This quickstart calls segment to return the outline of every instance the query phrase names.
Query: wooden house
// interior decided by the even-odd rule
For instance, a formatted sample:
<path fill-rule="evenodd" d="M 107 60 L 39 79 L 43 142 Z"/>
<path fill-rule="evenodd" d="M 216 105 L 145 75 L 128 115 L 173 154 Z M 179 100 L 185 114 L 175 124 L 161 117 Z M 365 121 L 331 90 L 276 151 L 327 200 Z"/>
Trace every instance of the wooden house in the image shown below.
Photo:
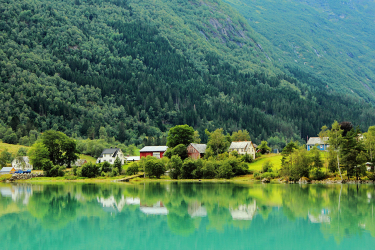
<path fill-rule="evenodd" d="M 158 158 L 163 158 L 164 154 L 168 148 L 167 146 L 146 146 L 140 150 L 140 158 L 146 157 L 148 156 L 152 156 Z"/>
<path fill-rule="evenodd" d="M 255 159 L 256 149 L 251 141 L 240 141 L 238 142 L 232 142 L 229 148 L 229 152 L 238 151 L 236 152 L 240 155 L 244 155 L 247 154 L 251 156 L 252 156 L 253 159 Z"/>
<path fill-rule="evenodd" d="M 202 144 L 192 143 L 187 147 L 188 156 L 192 158 L 193 159 L 199 159 L 203 157 L 205 153 L 207 145 L 206 144 Z"/>

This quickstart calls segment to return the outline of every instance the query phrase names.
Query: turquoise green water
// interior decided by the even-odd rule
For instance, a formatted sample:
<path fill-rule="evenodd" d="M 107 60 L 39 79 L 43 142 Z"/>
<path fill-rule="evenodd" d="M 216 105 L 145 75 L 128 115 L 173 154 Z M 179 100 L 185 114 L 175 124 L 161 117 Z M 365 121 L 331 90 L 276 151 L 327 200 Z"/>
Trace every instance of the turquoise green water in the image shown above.
<path fill-rule="evenodd" d="M 111 184 L 99 185 L 77 184 L 47 185 L 28 185 L 22 184 L 10 185 L 0 184 L 0 249 L 91 249 L 255 249 L 375 249 L 375 226 L 373 206 L 375 194 L 373 185 L 333 185 L 329 186 L 317 185 L 248 185 L 197 183 L 168 183 L 166 184 L 145 184 L 133 185 Z"/>

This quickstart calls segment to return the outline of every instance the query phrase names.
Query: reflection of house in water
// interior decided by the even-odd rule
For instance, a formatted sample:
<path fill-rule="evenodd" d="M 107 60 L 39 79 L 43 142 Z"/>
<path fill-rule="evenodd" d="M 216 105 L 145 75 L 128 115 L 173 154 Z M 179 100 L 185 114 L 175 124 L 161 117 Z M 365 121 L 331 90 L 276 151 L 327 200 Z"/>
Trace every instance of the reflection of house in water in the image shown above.
<path fill-rule="evenodd" d="M 138 198 L 128 197 L 127 196 L 125 200 L 127 205 L 140 205 L 140 199 Z"/>
<path fill-rule="evenodd" d="M 204 206 L 203 207 L 201 202 L 193 202 L 188 205 L 188 212 L 189 214 L 192 218 L 197 217 L 206 217 L 207 215 L 207 211 L 205 207 Z"/>
<path fill-rule="evenodd" d="M 166 215 L 168 214 L 168 210 L 167 209 L 161 201 L 159 201 L 151 206 L 149 206 L 144 204 L 140 204 L 140 210 L 144 213 L 148 215 Z"/>
<path fill-rule="evenodd" d="M 97 201 L 102 204 L 104 211 L 114 213 L 121 212 L 126 203 L 124 196 L 122 196 L 119 202 L 117 202 L 113 195 L 107 198 L 100 197 L 102 198 L 97 197 Z"/>
<path fill-rule="evenodd" d="M 30 185 L 13 185 L 10 187 L 0 187 L 0 192 L 1 196 L 6 197 L 11 197 L 13 201 L 17 201 L 22 200 L 23 204 L 27 205 L 29 202 L 29 200 L 33 193 L 33 187 Z"/>
<path fill-rule="evenodd" d="M 317 216 L 312 215 L 309 211 L 308 216 L 308 217 L 311 223 L 330 223 L 330 219 L 329 214 L 330 213 L 328 209 L 322 209 L 320 214 Z"/>
<path fill-rule="evenodd" d="M 236 209 L 232 209 L 232 208 L 229 209 L 233 220 L 252 220 L 256 213 L 257 209 L 256 201 L 254 199 L 254 203 L 253 204 L 241 205 Z"/>

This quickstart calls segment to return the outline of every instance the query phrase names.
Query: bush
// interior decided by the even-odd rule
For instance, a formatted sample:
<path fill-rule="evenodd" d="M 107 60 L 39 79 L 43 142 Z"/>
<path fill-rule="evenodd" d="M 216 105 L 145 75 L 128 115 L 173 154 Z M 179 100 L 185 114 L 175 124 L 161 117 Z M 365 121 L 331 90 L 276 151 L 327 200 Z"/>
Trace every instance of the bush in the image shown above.
<path fill-rule="evenodd" d="M 98 165 L 91 163 L 86 163 L 79 169 L 81 170 L 76 172 L 81 174 L 77 176 L 83 177 L 92 178 L 96 177 L 100 175 L 100 169 L 99 165 Z"/>
<path fill-rule="evenodd" d="M 253 160 L 252 156 L 246 153 L 245 155 L 242 155 L 241 160 L 244 162 L 249 163 L 253 162 Z"/>
<path fill-rule="evenodd" d="M 265 178 L 272 179 L 277 178 L 279 177 L 278 173 L 270 172 L 266 172 L 264 173 L 259 176 L 260 178 L 261 179 Z"/>
<path fill-rule="evenodd" d="M 66 168 L 59 166 L 54 166 L 51 170 L 46 173 L 46 176 L 49 177 L 61 177 L 65 175 L 64 169 Z"/>
<path fill-rule="evenodd" d="M 111 177 L 113 177 L 119 175 L 119 171 L 118 168 L 113 168 L 109 175 Z"/>
<path fill-rule="evenodd" d="M 147 176 L 152 177 L 160 178 L 160 176 L 164 174 L 165 170 L 165 168 L 163 162 L 159 159 L 153 158 L 155 157 L 150 157 L 145 163 L 145 171 Z"/>
<path fill-rule="evenodd" d="M 218 177 L 220 178 L 224 178 L 229 179 L 234 176 L 234 174 L 232 170 L 232 166 L 227 161 L 219 167 L 218 172 Z"/>
<path fill-rule="evenodd" d="M 272 172 L 273 164 L 269 161 L 268 161 L 264 163 L 262 167 L 262 172 L 264 173 L 268 172 Z"/>
<path fill-rule="evenodd" d="M 110 163 L 106 161 L 102 163 L 101 166 L 101 171 L 107 173 L 107 172 L 111 172 L 112 171 L 112 167 Z"/>
<path fill-rule="evenodd" d="M 178 156 L 183 160 L 187 159 L 188 157 L 187 148 L 184 144 L 180 144 L 173 148 L 170 148 L 166 151 L 164 155 L 170 159 L 173 157 L 171 156 Z"/>
<path fill-rule="evenodd" d="M 196 161 L 192 159 L 189 159 L 185 160 L 182 166 L 181 173 L 181 178 L 186 179 L 192 179 L 194 178 L 193 173 L 196 169 L 197 168 L 196 163 Z"/>
<path fill-rule="evenodd" d="M 173 179 L 178 179 L 180 177 L 183 163 L 180 157 L 176 155 L 175 155 L 171 157 L 171 159 L 168 164 L 168 168 L 170 172 L 170 177 Z"/>
<path fill-rule="evenodd" d="M 214 163 L 210 161 L 206 161 L 202 169 L 202 178 L 207 179 L 212 179 L 216 177 L 217 176 L 217 172 Z"/>
<path fill-rule="evenodd" d="M 138 173 L 139 172 L 138 165 L 137 163 L 133 163 L 132 165 L 128 167 L 126 171 L 126 175 L 134 175 Z"/>
<path fill-rule="evenodd" d="M 203 170 L 202 172 L 203 165 L 203 161 L 200 159 L 196 160 L 195 163 L 196 169 L 195 169 L 192 174 L 194 179 L 199 179 L 203 177 Z"/>
<path fill-rule="evenodd" d="M 254 178 L 258 180 L 261 178 L 261 174 L 259 172 L 255 172 L 254 174 Z"/>

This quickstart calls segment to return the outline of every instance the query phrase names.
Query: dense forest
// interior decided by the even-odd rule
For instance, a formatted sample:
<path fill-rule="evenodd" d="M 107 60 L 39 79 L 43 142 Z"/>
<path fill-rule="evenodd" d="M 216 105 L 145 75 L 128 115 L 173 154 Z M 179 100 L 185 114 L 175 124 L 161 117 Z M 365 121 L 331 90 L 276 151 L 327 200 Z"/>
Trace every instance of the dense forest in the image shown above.
<path fill-rule="evenodd" d="M 262 45 L 266 49 L 272 49 L 274 58 L 293 71 L 297 68 L 309 73 L 326 82 L 328 86 L 344 93 L 351 93 L 374 103 L 375 91 L 375 71 L 374 62 L 375 54 L 374 35 L 375 24 L 374 20 L 375 8 L 375 2 L 371 0 L 352 1 L 348 0 L 289 0 L 281 2 L 277 0 L 224 0 L 243 15 L 254 30 L 266 37 L 268 41 Z"/>
<path fill-rule="evenodd" d="M 204 129 L 211 131 L 221 127 L 227 133 L 246 128 L 255 142 L 270 138 L 275 141 L 296 140 L 316 135 L 323 124 L 331 124 L 333 120 L 349 120 L 364 129 L 375 123 L 375 114 L 372 105 L 352 95 L 342 93 L 327 87 L 327 83 L 309 73 L 296 69 L 292 73 L 278 66 L 272 58 L 273 52 L 263 48 L 261 44 L 266 39 L 255 32 L 239 14 L 220 1 L 189 1 L 63 0 L 0 0 L 0 136 L 5 142 L 18 143 L 20 139 L 51 129 L 62 131 L 69 136 L 94 139 L 100 136 L 99 129 L 104 127 L 108 136 L 126 144 L 158 145 L 165 140 L 168 129 L 176 124 L 188 124 L 198 130 L 203 143 L 208 141 Z"/>

